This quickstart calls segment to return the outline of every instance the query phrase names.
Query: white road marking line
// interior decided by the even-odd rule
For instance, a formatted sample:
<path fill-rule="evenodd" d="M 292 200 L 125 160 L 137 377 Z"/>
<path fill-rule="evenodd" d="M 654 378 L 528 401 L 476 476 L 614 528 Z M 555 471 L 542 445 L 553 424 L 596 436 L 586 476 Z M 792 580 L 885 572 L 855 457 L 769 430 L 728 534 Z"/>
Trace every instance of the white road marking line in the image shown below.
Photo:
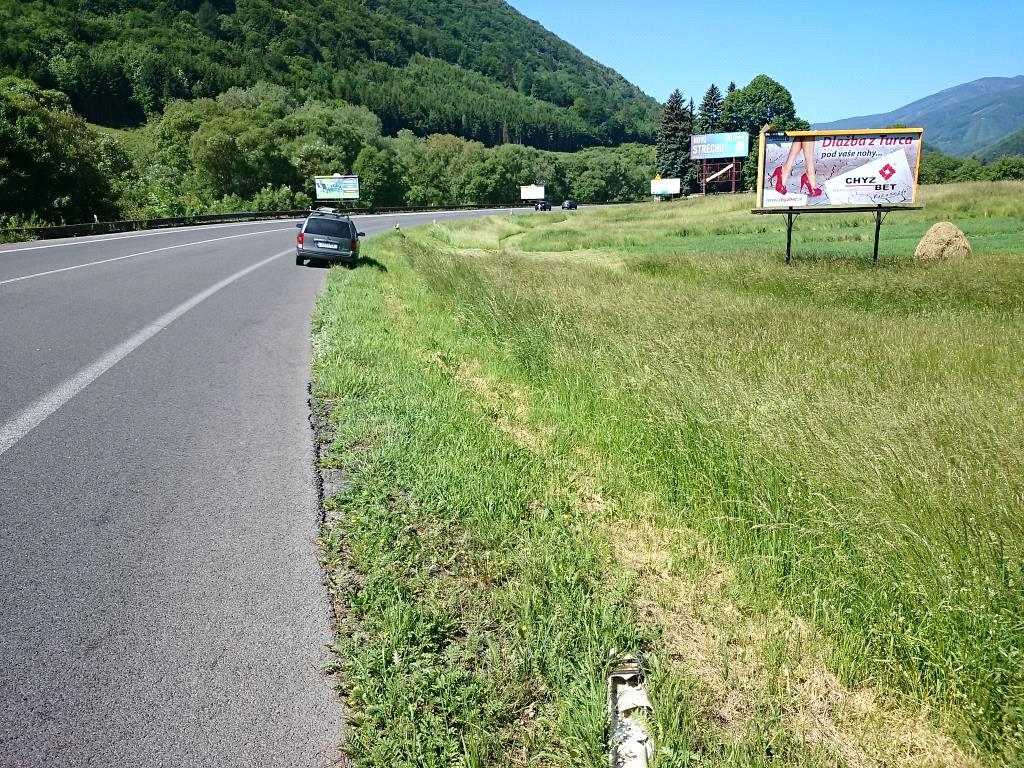
<path fill-rule="evenodd" d="M 205 300 L 239 279 L 274 260 L 293 253 L 294 249 L 290 248 L 241 270 L 209 287 L 163 315 L 127 340 L 110 350 L 90 365 L 42 396 L 25 409 L 12 420 L 0 427 L 0 457 L 7 451 L 80 392 L 133 351 L 187 312 Z"/>
<path fill-rule="evenodd" d="M 248 222 L 231 222 L 219 224 L 195 225 L 184 227 L 171 227 L 153 231 L 129 234 L 97 235 L 85 236 L 64 242 L 36 245 L 0 250 L 0 255 L 19 253 L 25 251 L 113 241 L 125 239 L 190 232 L 199 229 L 207 230 L 227 227 L 250 226 L 267 223 L 267 220 Z M 352 213 L 353 218 L 364 218 L 406 216 L 423 216 L 443 214 L 465 214 L 469 213 L 484 214 L 495 212 L 503 212 L 512 208 L 493 208 L 491 209 L 469 209 L 441 212 L 421 211 L 373 214 Z M 283 219 L 279 221 L 295 222 L 302 219 Z"/>
<path fill-rule="evenodd" d="M 180 234 L 195 231 L 199 229 L 208 230 L 231 227 L 262 225 L 268 224 L 272 220 L 262 220 L 249 222 L 233 222 L 220 224 L 196 225 L 185 227 L 171 227 L 158 230 L 131 234 L 95 235 L 76 238 L 63 242 L 35 245 L 4 250 L 0 250 L 0 255 L 19 253 L 25 251 L 107 242 L 120 240 L 171 234 Z M 294 222 L 300 219 L 282 219 L 282 221 Z"/>
<path fill-rule="evenodd" d="M 22 276 L 0 281 L 0 286 L 7 284 L 35 278 L 84 268 L 169 250 L 193 246 L 243 237 L 249 237 L 262 234 L 284 231 L 290 228 L 278 228 L 256 232 L 244 233 L 199 241 L 174 245 L 82 264 Z"/>

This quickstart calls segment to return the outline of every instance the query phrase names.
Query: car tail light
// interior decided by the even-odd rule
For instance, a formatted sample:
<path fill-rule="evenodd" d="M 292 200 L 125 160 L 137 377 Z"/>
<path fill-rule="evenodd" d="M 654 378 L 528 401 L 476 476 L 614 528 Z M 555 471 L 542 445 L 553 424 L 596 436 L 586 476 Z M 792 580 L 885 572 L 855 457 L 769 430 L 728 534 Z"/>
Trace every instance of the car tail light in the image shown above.
<path fill-rule="evenodd" d="M 301 231 L 297 236 L 297 246 L 302 248 L 304 239 L 304 235 Z"/>
<path fill-rule="evenodd" d="M 359 249 L 359 239 L 352 239 L 350 242 L 350 250 L 353 252 L 357 252 Z"/>

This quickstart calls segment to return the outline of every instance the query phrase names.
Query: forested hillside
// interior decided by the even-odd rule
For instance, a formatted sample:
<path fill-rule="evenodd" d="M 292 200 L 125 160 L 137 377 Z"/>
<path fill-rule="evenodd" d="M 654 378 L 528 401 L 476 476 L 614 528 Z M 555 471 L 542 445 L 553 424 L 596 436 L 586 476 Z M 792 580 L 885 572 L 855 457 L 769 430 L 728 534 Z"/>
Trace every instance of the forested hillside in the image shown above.
<path fill-rule="evenodd" d="M 335 100 L 301 99 L 285 86 L 261 83 L 246 89 L 232 88 L 214 99 L 175 100 L 143 127 L 129 131 L 91 127 L 71 110 L 67 95 L 16 77 L 0 78 L 0 227 L 30 223 L 91 221 L 93 216 L 143 218 L 237 211 L 304 208 L 313 202 L 313 175 L 348 171 L 360 175 L 361 203 L 372 205 L 506 204 L 518 200 L 521 183 L 543 183 L 554 200 L 571 196 L 587 202 L 630 200 L 645 196 L 654 170 L 654 146 L 641 144 L 589 148 L 573 153 L 557 153 L 511 143 L 493 147 L 445 133 L 421 137 L 403 128 L 396 137 L 383 135 L 380 119 L 366 108 Z"/>
<path fill-rule="evenodd" d="M 213 98 L 234 86 L 248 87 L 262 81 L 285 86 L 297 96 L 327 101 L 338 99 L 368 107 L 380 117 L 385 135 L 406 127 L 420 134 L 451 133 L 492 146 L 511 142 L 567 152 L 588 146 L 653 141 L 659 108 L 655 100 L 499 0 L 85 0 L 0 0 L 0 74 L 14 74 L 68 95 L 74 110 L 91 122 L 116 127 L 136 126 L 161 113 L 173 99 Z"/>

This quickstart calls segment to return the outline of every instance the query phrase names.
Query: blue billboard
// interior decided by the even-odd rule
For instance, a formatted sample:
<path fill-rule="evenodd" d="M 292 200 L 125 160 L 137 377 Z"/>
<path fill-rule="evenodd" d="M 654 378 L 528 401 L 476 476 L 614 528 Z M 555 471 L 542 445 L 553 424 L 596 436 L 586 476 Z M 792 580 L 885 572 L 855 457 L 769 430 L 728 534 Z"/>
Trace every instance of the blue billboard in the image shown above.
<path fill-rule="evenodd" d="M 749 154 L 749 135 L 745 132 L 732 132 L 701 135 L 692 135 L 691 140 L 691 159 L 700 160 L 745 157 Z"/>

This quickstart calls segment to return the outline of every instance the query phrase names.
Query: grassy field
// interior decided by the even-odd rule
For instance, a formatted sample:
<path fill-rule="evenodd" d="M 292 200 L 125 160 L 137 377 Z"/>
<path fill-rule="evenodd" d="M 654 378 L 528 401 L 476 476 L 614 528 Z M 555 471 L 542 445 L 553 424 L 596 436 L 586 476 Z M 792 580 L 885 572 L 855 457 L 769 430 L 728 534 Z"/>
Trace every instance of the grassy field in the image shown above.
<path fill-rule="evenodd" d="M 785 235 L 780 217 L 752 217 L 750 197 L 726 197 L 439 224 L 368 241 L 364 268 L 332 270 L 314 321 L 316 392 L 331 403 L 338 430 L 330 463 L 349 473 L 322 542 L 340 614 L 337 664 L 351 713 L 348 748 L 362 766 L 602 765 L 605 660 L 612 647 L 650 653 L 659 766 L 1003 765 L 1024 762 L 1024 248 L 1024 184 L 1004 183 L 926 188 L 924 211 L 892 214 L 884 229 L 879 270 L 870 269 L 871 216 L 816 216 L 797 221 L 793 267 L 783 266 Z M 927 226 L 948 218 L 965 230 L 976 251 L 969 260 L 920 265 L 910 255 Z"/>

